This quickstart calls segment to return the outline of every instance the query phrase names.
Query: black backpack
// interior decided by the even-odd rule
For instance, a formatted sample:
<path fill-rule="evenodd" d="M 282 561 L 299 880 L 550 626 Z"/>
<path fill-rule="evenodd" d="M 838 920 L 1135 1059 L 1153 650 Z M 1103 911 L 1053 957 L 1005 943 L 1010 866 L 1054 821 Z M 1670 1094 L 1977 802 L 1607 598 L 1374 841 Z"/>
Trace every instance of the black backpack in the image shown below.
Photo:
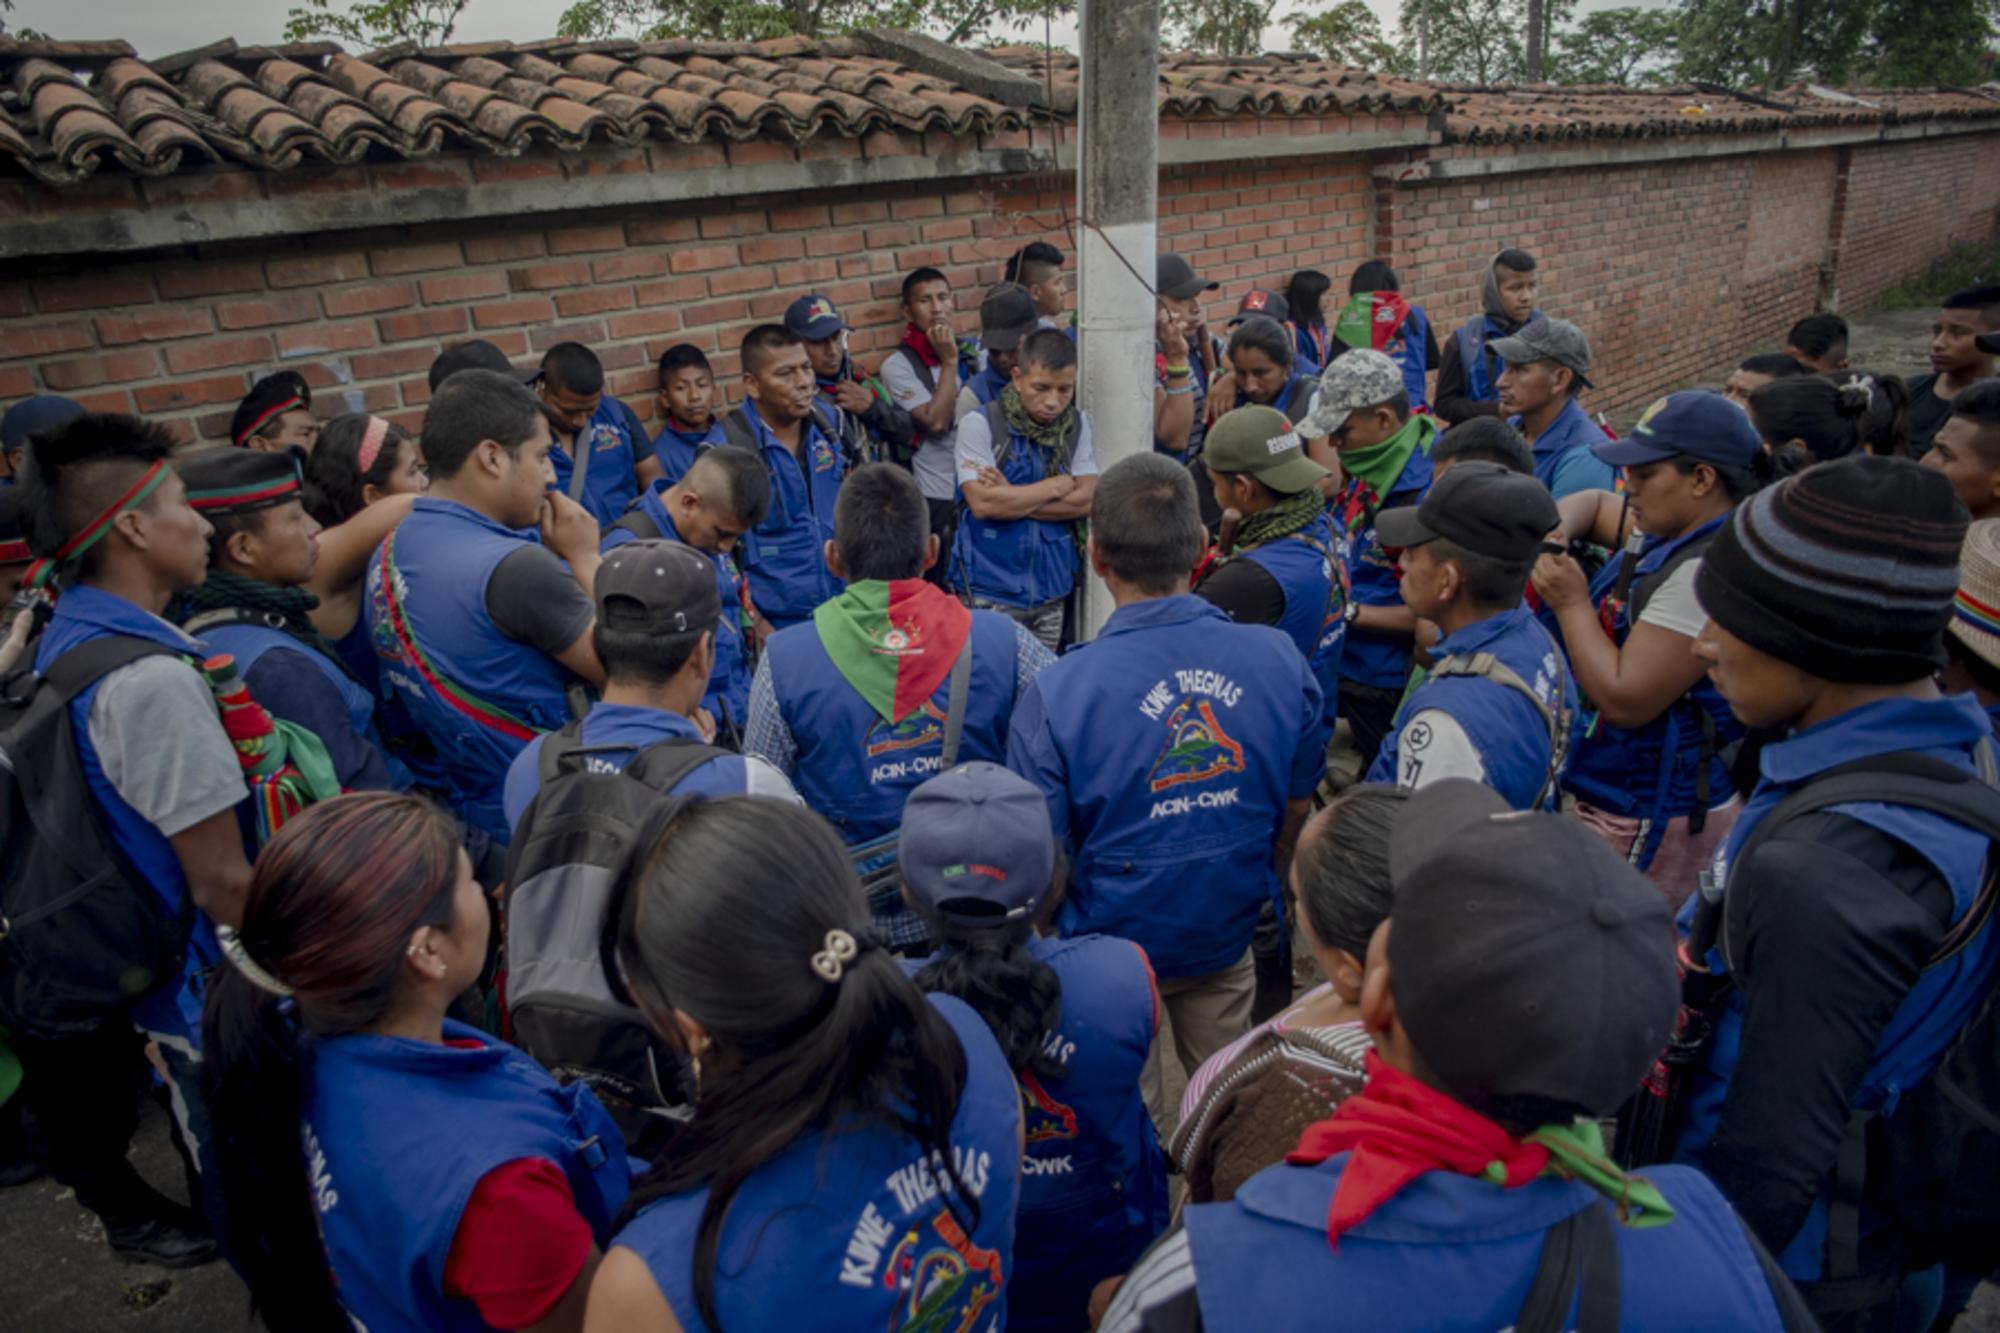
<path fill-rule="evenodd" d="M 693 739 L 668 739 L 640 750 L 622 772 L 594 771 L 588 764 L 593 754 L 625 753 L 632 747 L 583 745 L 576 721 L 545 739 L 539 757 L 540 790 L 522 815 L 509 851 L 504 905 L 506 1001 L 514 1041 L 565 1083 L 583 1081 L 592 1088 L 641 1157 L 673 1129 L 665 1110 L 679 1104 L 679 1062 L 612 979 L 611 940 L 616 924 L 611 918 L 616 876 L 640 834 L 682 779 L 707 760 L 729 753 Z"/>
<path fill-rule="evenodd" d="M 36 1038 L 57 1039 L 86 1034 L 125 1014 L 132 1003 L 181 972 L 195 920 L 190 894 L 173 910 L 119 852 L 83 774 L 69 704 L 108 673 L 147 656 L 176 656 L 168 647 L 133 637 L 112 636 L 92 640 L 60 656 L 41 677 L 21 671 L 0 684 L 0 891 L 0 1024 Z"/>

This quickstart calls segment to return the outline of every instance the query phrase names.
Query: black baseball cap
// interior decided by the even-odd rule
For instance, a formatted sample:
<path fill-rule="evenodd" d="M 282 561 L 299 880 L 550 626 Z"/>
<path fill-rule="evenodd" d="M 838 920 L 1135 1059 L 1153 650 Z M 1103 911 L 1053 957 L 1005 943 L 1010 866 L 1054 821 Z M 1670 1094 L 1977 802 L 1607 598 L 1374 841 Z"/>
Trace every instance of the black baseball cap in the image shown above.
<path fill-rule="evenodd" d="M 525 383 L 531 383 L 540 376 L 539 367 L 517 368 L 496 345 L 487 340 L 475 339 L 447 348 L 434 359 L 428 371 L 429 388 L 434 392 L 450 376 L 461 371 L 475 369 L 495 371 L 515 377 Z"/>
<path fill-rule="evenodd" d="M 1420 504 L 1384 511 L 1377 517 L 1376 532 L 1383 547 L 1406 549 L 1441 538 L 1474 553 L 1505 561 L 1529 560 L 1539 554 L 1561 517 L 1547 488 L 1532 476 L 1524 476 L 1494 462 L 1468 460 L 1454 464 L 1431 488 Z"/>
<path fill-rule="evenodd" d="M 598 617 L 609 628 L 673 635 L 715 626 L 720 618 L 721 602 L 715 566 L 706 556 L 681 543 L 662 540 L 624 542 L 603 556 L 593 585 Z"/>
<path fill-rule="evenodd" d="M 1560 815 L 1514 811 L 1494 790 L 1468 779 L 1445 779 L 1413 794 L 1392 831 L 1389 854 L 1393 900 L 1386 948 L 1396 1015 L 1430 1074 L 1455 1098 L 1476 1106 L 1498 1098 L 1531 1096 L 1573 1105 L 1592 1117 L 1612 1113 L 1635 1089 L 1669 1037 L 1679 1001 L 1672 916 L 1663 895 L 1579 821 Z"/>
<path fill-rule="evenodd" d="M 1196 275 L 1188 261 L 1180 255 L 1172 253 L 1161 253 L 1156 260 L 1156 289 L 1159 295 L 1181 299 L 1199 296 L 1202 292 L 1219 289 L 1219 282 L 1205 280 Z"/>
<path fill-rule="evenodd" d="M 1019 283 L 1002 282 L 989 289 L 982 301 L 979 312 L 982 344 L 989 350 L 1012 351 L 1024 339 L 1040 327 L 1039 313 L 1027 288 Z"/>
<path fill-rule="evenodd" d="M 1228 326 L 1232 327 L 1253 316 L 1263 316 L 1282 324 L 1291 318 L 1288 301 L 1280 293 L 1264 289 L 1253 289 L 1243 297 L 1234 316 L 1228 322 Z"/>
<path fill-rule="evenodd" d="M 980 928 L 1001 925 L 1030 917 L 1050 889 L 1055 867 L 1055 843 L 1047 803 L 1037 788 L 1001 765 L 973 760 L 924 781 L 911 792 L 904 809 L 897 857 L 908 892 L 919 907 L 948 924 Z"/>
<path fill-rule="evenodd" d="M 1613 467 L 1629 467 L 1685 456 L 1726 467 L 1749 468 L 1763 448 L 1762 440 L 1742 409 L 1717 393 L 1701 390 L 1685 390 L 1665 396 L 1648 407 L 1628 436 L 1591 445 L 1592 454 Z"/>

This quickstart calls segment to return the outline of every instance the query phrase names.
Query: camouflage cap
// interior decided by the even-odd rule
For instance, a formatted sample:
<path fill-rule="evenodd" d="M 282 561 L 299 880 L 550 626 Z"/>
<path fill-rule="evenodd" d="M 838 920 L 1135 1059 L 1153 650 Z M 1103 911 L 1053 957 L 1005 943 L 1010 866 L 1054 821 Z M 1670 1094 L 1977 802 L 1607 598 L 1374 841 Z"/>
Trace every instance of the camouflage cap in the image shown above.
<path fill-rule="evenodd" d="M 1401 371 L 1387 355 L 1371 348 L 1346 351 L 1323 370 L 1319 378 L 1313 409 L 1299 424 L 1300 433 L 1310 438 L 1327 435 L 1343 426 L 1355 411 L 1387 403 L 1407 391 Z"/>

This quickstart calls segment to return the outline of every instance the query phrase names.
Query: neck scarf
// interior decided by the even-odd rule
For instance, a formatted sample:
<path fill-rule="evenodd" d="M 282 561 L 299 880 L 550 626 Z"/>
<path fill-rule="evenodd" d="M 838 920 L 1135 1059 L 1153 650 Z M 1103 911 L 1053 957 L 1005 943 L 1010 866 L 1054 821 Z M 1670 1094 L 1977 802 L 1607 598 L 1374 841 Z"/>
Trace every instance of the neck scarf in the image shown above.
<path fill-rule="evenodd" d="M 1272 507 L 1243 519 L 1238 530 L 1238 550 L 1245 550 L 1287 537 L 1306 530 L 1325 513 L 1325 500 L 1315 488 L 1309 488 L 1295 494 L 1280 497 Z"/>
<path fill-rule="evenodd" d="M 340 666 L 344 673 L 353 676 L 334 643 L 318 631 L 307 613 L 319 605 L 319 598 L 301 587 L 281 587 L 212 566 L 204 583 L 186 594 L 187 616 L 203 611 L 240 608 L 264 615 L 281 617 L 284 629 L 294 637 Z"/>
<path fill-rule="evenodd" d="M 1398 336 L 1410 313 L 1410 305 L 1396 292 L 1369 292 L 1354 295 L 1342 310 L 1336 322 L 1335 335 L 1344 346 L 1355 349 L 1367 348 L 1385 352 Z"/>
<path fill-rule="evenodd" d="M 1418 448 L 1429 451 L 1436 429 L 1434 420 L 1423 414 L 1414 414 L 1394 436 L 1375 445 L 1339 451 L 1341 470 L 1349 477 L 1361 481 L 1372 495 L 1371 504 L 1379 503 L 1388 494 Z"/>
<path fill-rule="evenodd" d="M 1054 422 L 1045 424 L 1033 417 L 1026 409 L 1015 386 L 1010 383 L 1002 391 L 999 398 L 1009 429 L 1047 451 L 1043 460 L 1043 479 L 1067 471 L 1070 462 L 1069 442 L 1079 410 L 1074 397 Z M 1012 435 L 1003 440 L 994 440 L 993 445 L 997 468 L 1004 470 L 1012 445 Z"/>
<path fill-rule="evenodd" d="M 910 323 L 907 326 L 900 344 L 909 348 L 919 356 L 925 364 L 935 369 L 941 367 L 942 363 L 938 350 L 933 347 L 927 332 Z"/>
<path fill-rule="evenodd" d="M 1657 1189 L 1642 1179 L 1627 1176 L 1604 1156 L 1601 1130 L 1594 1122 L 1542 1127 L 1519 1139 L 1444 1093 L 1386 1065 L 1373 1050 L 1366 1056 L 1367 1080 L 1362 1092 L 1342 1103 L 1331 1118 L 1307 1127 L 1287 1161 L 1294 1165 L 1314 1166 L 1341 1152 L 1350 1152 L 1328 1212 L 1330 1246 L 1422 1174 L 1440 1169 L 1483 1179 L 1504 1189 L 1520 1188 L 1547 1172 L 1586 1183 L 1612 1201 L 1620 1224 L 1644 1228 L 1672 1221 L 1674 1211 Z"/>
<path fill-rule="evenodd" d="M 812 618 L 821 642 L 842 677 L 889 723 L 898 723 L 925 705 L 950 672 L 972 628 L 971 613 L 961 602 L 937 587 L 919 578 L 893 581 L 867 580 L 850 583 L 841 595 L 818 606 Z"/>

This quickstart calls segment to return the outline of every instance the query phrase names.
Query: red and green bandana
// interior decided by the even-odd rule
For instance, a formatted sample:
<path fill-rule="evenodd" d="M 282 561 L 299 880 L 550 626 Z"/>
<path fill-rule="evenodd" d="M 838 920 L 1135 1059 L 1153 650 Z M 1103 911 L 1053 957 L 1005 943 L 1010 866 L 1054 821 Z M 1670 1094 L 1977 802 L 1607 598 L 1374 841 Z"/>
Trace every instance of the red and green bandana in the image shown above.
<path fill-rule="evenodd" d="M 1410 313 L 1410 307 L 1399 294 L 1392 292 L 1371 292 L 1354 295 L 1343 309 L 1336 322 L 1334 335 L 1350 349 L 1370 348 L 1383 352 L 1395 340 Z"/>
<path fill-rule="evenodd" d="M 24 585 L 39 588 L 44 586 L 62 566 L 76 559 L 104 537 L 121 514 L 144 503 L 169 472 L 167 460 L 158 461 L 135 481 L 131 488 L 61 546 L 52 557 L 37 561 L 24 574 Z"/>
<path fill-rule="evenodd" d="M 530 741 L 540 734 L 538 730 L 503 710 L 487 703 L 452 683 L 424 653 L 408 623 L 406 610 L 397 592 L 400 573 L 392 555 L 396 536 L 393 531 L 380 550 L 380 585 L 390 628 L 404 654 L 427 683 L 454 709 L 482 726 L 516 740 Z"/>
<path fill-rule="evenodd" d="M 896 724 L 923 706 L 945 680 L 971 630 L 971 612 L 954 597 L 921 579 L 889 581 L 869 580 L 851 584 L 842 595 L 819 606 L 813 615 L 820 642 L 841 674 L 885 721 Z"/>
<path fill-rule="evenodd" d="M 295 471 L 275 480 L 259 480 L 234 486 L 188 491 L 188 502 L 191 507 L 200 512 L 232 511 L 247 511 L 274 506 L 300 492 L 300 481 Z"/>

